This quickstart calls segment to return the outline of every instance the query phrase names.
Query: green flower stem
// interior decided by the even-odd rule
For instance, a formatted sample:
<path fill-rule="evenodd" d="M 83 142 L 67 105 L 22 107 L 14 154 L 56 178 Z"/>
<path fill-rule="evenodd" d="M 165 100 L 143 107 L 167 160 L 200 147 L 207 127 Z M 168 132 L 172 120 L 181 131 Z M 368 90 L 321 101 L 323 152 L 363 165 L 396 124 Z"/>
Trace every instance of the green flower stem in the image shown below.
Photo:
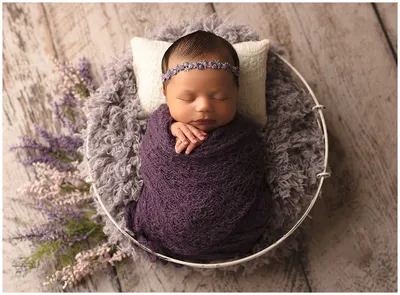
<path fill-rule="evenodd" d="M 76 159 L 72 159 L 68 157 L 64 154 L 62 153 L 58 154 L 51 152 L 47 153 L 54 158 L 59 160 L 64 163 L 68 163 L 76 161 L 74 160 Z"/>
<path fill-rule="evenodd" d="M 62 243 L 62 239 L 58 239 L 55 241 L 46 241 L 40 244 L 36 247 L 34 252 L 31 256 L 25 257 L 21 259 L 21 266 L 26 267 L 29 271 L 39 266 L 41 261 L 42 260 L 47 256 L 49 256 L 55 252 L 61 247 Z"/>
<path fill-rule="evenodd" d="M 81 94 L 84 98 L 88 98 L 89 96 L 88 90 L 86 89 L 84 85 L 80 84 L 76 84 L 74 89 L 75 91 L 76 92 Z"/>
<path fill-rule="evenodd" d="M 89 192 L 90 190 L 90 185 L 88 184 L 84 186 L 78 187 L 72 185 L 62 184 L 61 183 L 60 188 L 66 191 L 72 191 L 77 190 L 83 192 Z"/>
<path fill-rule="evenodd" d="M 79 84 L 75 84 L 75 81 L 71 78 L 69 74 L 68 75 L 69 80 L 73 83 L 74 83 L 75 87 L 74 88 L 75 92 L 82 94 L 82 95 L 84 98 L 88 98 L 89 96 L 88 90 L 87 90 L 83 84 L 83 82 L 80 76 L 79 72 L 75 71 L 77 77 L 79 81 Z"/>
<path fill-rule="evenodd" d="M 62 108 L 64 113 L 66 117 L 74 123 L 75 123 L 75 117 L 73 112 L 69 106 L 65 105 L 63 105 Z"/>
<path fill-rule="evenodd" d="M 78 221 L 70 220 L 69 220 L 65 227 L 67 234 L 72 236 L 75 235 L 86 235 L 87 237 L 91 236 L 94 238 L 101 238 L 105 237 L 105 235 L 102 230 L 102 225 L 98 224 L 95 222 L 86 218 L 84 218 Z"/>

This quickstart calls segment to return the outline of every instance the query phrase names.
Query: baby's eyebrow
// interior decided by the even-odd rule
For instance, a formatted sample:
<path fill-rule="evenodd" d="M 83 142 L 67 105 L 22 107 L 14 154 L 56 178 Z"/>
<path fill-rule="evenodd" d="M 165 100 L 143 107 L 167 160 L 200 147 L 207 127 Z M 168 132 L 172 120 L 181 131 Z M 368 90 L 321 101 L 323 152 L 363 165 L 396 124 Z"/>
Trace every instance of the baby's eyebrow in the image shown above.
<path fill-rule="evenodd" d="M 219 89 L 213 89 L 207 94 L 210 96 L 212 96 L 218 93 L 223 93 L 223 91 Z M 194 95 L 195 93 L 196 92 L 189 89 L 186 89 L 182 91 L 181 94 L 187 94 Z"/>
<path fill-rule="evenodd" d="M 188 89 L 186 89 L 182 91 L 182 94 L 189 93 L 189 94 L 193 94 L 194 92 Z"/>
<path fill-rule="evenodd" d="M 221 90 L 217 89 L 218 90 L 213 90 L 209 92 L 210 97 L 211 96 L 217 93 L 221 93 Z"/>

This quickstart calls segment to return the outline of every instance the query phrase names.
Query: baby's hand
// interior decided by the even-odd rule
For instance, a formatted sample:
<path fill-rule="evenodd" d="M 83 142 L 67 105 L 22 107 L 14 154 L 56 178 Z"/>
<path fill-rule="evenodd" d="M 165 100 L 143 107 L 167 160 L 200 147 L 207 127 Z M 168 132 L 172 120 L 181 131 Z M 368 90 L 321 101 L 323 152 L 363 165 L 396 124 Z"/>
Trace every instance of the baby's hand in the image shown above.
<path fill-rule="evenodd" d="M 207 135 L 204 131 L 198 129 L 192 125 L 180 122 L 175 122 L 171 124 L 171 133 L 177 138 L 175 149 L 177 153 L 181 153 L 186 147 L 186 154 L 188 154 L 192 151 L 200 144 L 206 139 Z"/>

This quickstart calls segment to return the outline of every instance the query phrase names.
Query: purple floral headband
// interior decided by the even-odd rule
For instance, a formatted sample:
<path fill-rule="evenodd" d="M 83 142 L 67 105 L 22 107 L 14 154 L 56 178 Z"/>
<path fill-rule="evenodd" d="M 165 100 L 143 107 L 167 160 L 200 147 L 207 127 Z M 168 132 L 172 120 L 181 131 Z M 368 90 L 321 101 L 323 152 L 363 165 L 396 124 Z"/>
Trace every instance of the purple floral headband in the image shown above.
<path fill-rule="evenodd" d="M 202 70 L 206 68 L 221 69 L 232 72 L 234 75 L 239 76 L 239 68 L 233 66 L 226 62 L 222 64 L 219 60 L 215 60 L 213 61 L 203 61 L 188 63 L 190 62 L 185 62 L 181 65 L 177 65 L 175 68 L 169 69 L 166 73 L 162 75 L 162 80 L 163 84 L 166 80 L 168 80 L 173 76 L 171 75 L 175 75 L 180 71 L 188 71 L 192 69 L 197 69 Z"/>

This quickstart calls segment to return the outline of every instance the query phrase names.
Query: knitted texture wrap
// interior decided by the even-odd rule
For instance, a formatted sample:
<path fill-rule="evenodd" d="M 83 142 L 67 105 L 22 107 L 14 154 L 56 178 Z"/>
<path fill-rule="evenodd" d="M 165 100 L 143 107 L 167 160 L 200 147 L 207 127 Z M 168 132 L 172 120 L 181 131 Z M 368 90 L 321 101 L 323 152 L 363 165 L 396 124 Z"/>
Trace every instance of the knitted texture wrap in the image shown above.
<path fill-rule="evenodd" d="M 176 140 L 169 129 L 173 121 L 167 104 L 162 104 L 150 117 L 140 150 L 141 160 L 141 169 L 144 183 L 139 201 L 130 205 L 127 216 L 127 223 L 138 235 L 139 242 L 158 252 L 188 260 L 224 259 L 251 254 L 251 248 L 265 231 L 270 211 L 271 197 L 267 190 L 265 181 L 263 145 L 255 124 L 237 113 L 231 122 L 208 133 L 208 138 L 189 155 L 176 153 L 174 148 Z"/>

